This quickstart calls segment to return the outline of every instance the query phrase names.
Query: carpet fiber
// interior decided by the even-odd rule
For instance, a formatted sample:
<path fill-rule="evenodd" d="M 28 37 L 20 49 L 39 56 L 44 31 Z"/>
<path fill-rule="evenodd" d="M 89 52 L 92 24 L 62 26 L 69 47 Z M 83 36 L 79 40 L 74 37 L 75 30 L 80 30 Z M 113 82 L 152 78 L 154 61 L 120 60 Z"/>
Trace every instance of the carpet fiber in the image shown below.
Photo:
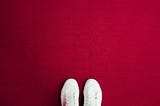
<path fill-rule="evenodd" d="M 98 80 L 101 85 L 103 92 L 103 101 L 102 106 L 160 106 L 160 1 L 156 0 L 0 0 L 0 10 L 1 14 L 0 21 L 0 70 L 0 106 L 60 106 L 60 91 L 64 82 L 68 78 L 74 78 L 78 81 L 81 92 L 80 99 L 80 106 L 83 104 L 83 98 L 82 91 L 85 81 L 89 78 L 94 78 Z"/>

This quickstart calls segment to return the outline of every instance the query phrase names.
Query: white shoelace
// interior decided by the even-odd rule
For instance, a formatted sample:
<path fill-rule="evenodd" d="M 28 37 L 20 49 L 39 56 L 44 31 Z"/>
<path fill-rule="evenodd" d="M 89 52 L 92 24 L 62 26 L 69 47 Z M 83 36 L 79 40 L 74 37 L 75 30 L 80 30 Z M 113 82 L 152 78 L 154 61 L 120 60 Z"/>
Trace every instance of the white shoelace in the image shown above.
<path fill-rule="evenodd" d="M 96 92 L 93 98 L 91 95 L 88 95 L 86 98 L 86 106 L 98 106 L 98 105 L 100 101 L 98 97 L 98 92 Z"/>
<path fill-rule="evenodd" d="M 72 97 L 68 96 L 66 96 L 64 97 L 65 101 L 64 99 L 65 102 L 65 105 L 68 106 L 76 106 L 76 103 L 75 92 L 73 93 L 73 97 L 71 96 Z M 73 104 L 72 105 L 72 103 L 73 103 Z"/>

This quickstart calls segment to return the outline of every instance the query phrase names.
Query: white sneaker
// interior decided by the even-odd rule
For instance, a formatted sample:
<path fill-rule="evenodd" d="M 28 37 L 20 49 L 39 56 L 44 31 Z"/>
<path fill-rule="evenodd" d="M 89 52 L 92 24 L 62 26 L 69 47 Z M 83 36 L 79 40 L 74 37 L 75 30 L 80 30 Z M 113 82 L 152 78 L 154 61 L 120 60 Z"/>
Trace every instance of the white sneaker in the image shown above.
<path fill-rule="evenodd" d="M 84 95 L 84 106 L 101 106 L 102 98 L 102 91 L 98 82 L 94 79 L 88 79 L 85 85 L 83 93 Z"/>
<path fill-rule="evenodd" d="M 65 80 L 67 81 L 65 82 L 61 91 L 61 105 L 64 106 L 79 106 L 79 89 L 77 81 L 74 79 L 67 79 L 69 80 Z"/>

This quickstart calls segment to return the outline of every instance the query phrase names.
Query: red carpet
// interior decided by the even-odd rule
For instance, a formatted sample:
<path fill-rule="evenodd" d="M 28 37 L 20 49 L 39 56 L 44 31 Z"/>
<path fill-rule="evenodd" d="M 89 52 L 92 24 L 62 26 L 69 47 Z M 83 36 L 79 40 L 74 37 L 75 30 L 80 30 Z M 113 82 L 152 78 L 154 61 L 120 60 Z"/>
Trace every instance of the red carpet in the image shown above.
<path fill-rule="evenodd" d="M 62 85 L 67 78 L 76 78 L 79 83 L 81 91 L 86 80 L 91 77 L 98 80 L 103 90 L 103 102 L 102 106 L 160 106 L 160 1 L 156 0 L 78 0 L 80 1 L 72 0 L 0 0 L 1 21 L 0 28 L 0 45 L 1 49 L 0 54 L 1 57 L 0 62 L 0 106 L 60 106 L 59 96 Z M 81 106 L 83 99 L 81 93 Z"/>

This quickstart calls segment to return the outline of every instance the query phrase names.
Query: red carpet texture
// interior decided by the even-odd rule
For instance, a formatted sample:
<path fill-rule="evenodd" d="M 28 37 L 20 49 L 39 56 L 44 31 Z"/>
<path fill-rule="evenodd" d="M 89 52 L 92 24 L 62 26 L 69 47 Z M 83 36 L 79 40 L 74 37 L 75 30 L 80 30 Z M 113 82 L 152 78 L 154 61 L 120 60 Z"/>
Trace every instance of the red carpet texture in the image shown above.
<path fill-rule="evenodd" d="M 0 3 L 0 65 L 0 106 L 60 106 L 60 91 L 64 82 L 68 78 L 73 78 L 77 79 L 81 91 L 80 100 L 80 106 L 83 104 L 83 98 L 82 91 L 85 81 L 89 78 L 94 78 L 98 80 L 101 85 L 103 92 L 103 101 L 102 106 L 160 106 L 160 0 L 1 0 Z"/>

